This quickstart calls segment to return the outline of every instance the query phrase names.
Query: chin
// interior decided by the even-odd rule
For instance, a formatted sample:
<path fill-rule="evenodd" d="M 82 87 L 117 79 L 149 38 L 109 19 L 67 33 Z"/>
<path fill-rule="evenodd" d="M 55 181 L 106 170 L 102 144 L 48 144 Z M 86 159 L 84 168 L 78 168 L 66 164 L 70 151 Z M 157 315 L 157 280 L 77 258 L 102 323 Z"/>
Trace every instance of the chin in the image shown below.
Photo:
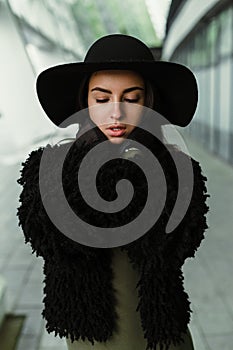
<path fill-rule="evenodd" d="M 108 139 L 110 140 L 109 141 L 114 144 L 120 144 L 127 138 L 123 137 L 112 137 Z"/>

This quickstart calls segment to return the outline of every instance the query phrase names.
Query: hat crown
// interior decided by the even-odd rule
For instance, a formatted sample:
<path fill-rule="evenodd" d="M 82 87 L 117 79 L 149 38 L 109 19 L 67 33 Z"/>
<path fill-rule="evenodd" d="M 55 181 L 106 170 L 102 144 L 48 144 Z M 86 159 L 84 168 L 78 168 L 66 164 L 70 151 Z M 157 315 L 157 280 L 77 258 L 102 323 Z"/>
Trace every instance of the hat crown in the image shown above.
<path fill-rule="evenodd" d="M 138 39 L 127 35 L 117 34 L 113 34 L 101 38 L 94 43 L 89 49 L 85 57 L 84 62 L 127 62 L 150 61 L 154 61 L 153 55 L 148 47 L 142 42 Z"/>

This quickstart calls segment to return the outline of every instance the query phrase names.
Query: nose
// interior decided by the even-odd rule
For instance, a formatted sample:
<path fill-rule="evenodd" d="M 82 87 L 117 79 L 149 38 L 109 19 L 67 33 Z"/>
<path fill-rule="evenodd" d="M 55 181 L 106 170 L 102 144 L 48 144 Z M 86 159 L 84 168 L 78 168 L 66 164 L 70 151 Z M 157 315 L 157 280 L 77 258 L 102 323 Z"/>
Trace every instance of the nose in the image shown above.
<path fill-rule="evenodd" d="M 121 118 L 122 116 L 121 103 L 117 102 L 112 102 L 111 107 L 111 118 L 113 119 L 117 119 L 117 120 Z"/>

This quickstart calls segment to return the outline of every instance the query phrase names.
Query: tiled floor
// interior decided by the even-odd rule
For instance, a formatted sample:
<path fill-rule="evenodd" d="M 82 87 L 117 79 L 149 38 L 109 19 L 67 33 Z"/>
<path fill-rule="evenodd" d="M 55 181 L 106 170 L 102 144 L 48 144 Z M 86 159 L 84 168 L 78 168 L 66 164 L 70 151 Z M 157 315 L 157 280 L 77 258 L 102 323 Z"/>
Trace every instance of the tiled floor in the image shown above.
<path fill-rule="evenodd" d="M 185 137 L 190 154 L 201 163 L 203 172 L 208 178 L 208 192 L 211 196 L 208 201 L 210 208 L 208 215 L 208 223 L 210 227 L 207 232 L 206 238 L 197 253 L 195 259 L 189 259 L 185 264 L 184 268 L 186 289 L 189 294 L 193 311 L 190 327 L 193 337 L 196 350 L 232 350 L 233 336 L 233 281 L 232 277 L 233 255 L 232 215 L 233 211 L 233 168 L 205 151 L 201 146 L 195 143 L 187 137 Z M 22 331 L 17 350 L 66 350 L 66 345 L 65 341 L 48 334 L 44 328 L 44 322 L 41 317 L 43 290 L 42 259 L 32 255 L 30 247 L 24 244 L 24 240 L 16 220 L 16 209 L 18 205 L 17 199 L 21 189 L 16 180 L 19 176 L 19 164 L 9 165 L 0 164 L 0 210 L 1 214 L 0 231 L 0 274 L 6 279 L 8 288 L 7 293 L 7 310 L 16 314 L 26 314 L 26 321 Z"/>

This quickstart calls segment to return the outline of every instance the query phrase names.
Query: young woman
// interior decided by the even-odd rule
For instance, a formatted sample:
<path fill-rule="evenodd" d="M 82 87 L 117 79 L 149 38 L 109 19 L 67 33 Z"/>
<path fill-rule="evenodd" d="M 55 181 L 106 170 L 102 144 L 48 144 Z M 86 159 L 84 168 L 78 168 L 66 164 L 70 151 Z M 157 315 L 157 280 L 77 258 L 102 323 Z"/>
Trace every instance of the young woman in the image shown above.
<path fill-rule="evenodd" d="M 141 350 L 146 349 L 192 350 L 193 346 L 188 326 L 190 318 L 190 303 L 183 287 L 182 265 L 187 257 L 192 257 L 199 246 L 207 226 L 205 216 L 208 210 L 205 180 L 198 162 L 191 158 L 194 179 L 191 199 L 183 219 L 170 233 L 166 233 L 166 225 L 171 215 L 178 193 L 178 182 L 176 168 L 173 158 L 185 161 L 188 156 L 174 147 L 163 144 L 162 127 L 164 120 L 175 125 L 186 126 L 192 119 L 197 103 L 197 90 L 195 78 L 188 68 L 174 63 L 154 61 L 152 54 L 146 45 L 137 39 L 126 35 L 114 34 L 99 39 L 91 46 L 83 62 L 56 66 L 41 73 L 37 81 L 37 92 L 41 104 L 50 119 L 62 128 L 74 121 L 70 116 L 75 116 L 80 124 L 77 138 L 67 150 L 62 171 L 62 183 L 67 200 L 74 213 L 82 219 L 82 226 L 71 235 L 66 231 L 72 230 L 68 213 L 60 211 L 60 204 L 56 197 L 58 185 L 53 173 L 59 162 L 59 153 L 65 146 L 47 146 L 31 153 L 24 165 L 19 183 L 24 187 L 20 197 L 21 205 L 18 209 L 19 220 L 27 242 L 31 243 L 33 250 L 44 258 L 45 292 L 43 316 L 47 320 L 46 330 L 67 338 L 68 350 L 101 349 Z M 96 187 L 101 195 L 109 204 L 117 198 L 116 185 L 120 179 L 127 179 L 133 184 L 134 192 L 131 202 L 117 212 L 103 212 L 98 205 L 102 202 L 97 200 L 97 207 L 91 208 L 84 200 L 77 180 L 84 157 L 107 140 L 107 149 L 91 156 L 85 173 L 87 193 L 91 182 L 91 171 L 98 159 L 113 151 L 115 156 L 100 168 L 96 180 Z M 153 170 L 145 149 L 149 150 L 159 160 L 166 177 L 167 194 L 164 207 L 159 218 L 144 232 L 143 225 L 138 225 L 134 230 L 126 231 L 125 225 L 137 219 L 146 207 L 147 200 L 150 196 L 150 189 L 144 171 L 149 166 L 155 179 L 156 190 L 164 185 L 159 179 L 159 173 Z M 156 191 L 153 204 L 148 209 L 148 221 L 153 220 L 153 210 L 162 191 Z M 49 168 L 41 176 L 42 155 L 47 151 Z M 50 211 L 51 207 L 59 214 L 63 229 L 55 221 Z M 102 233 L 106 231 L 110 234 L 109 228 L 115 228 L 112 244 Z M 149 112 L 150 110 L 160 112 L 165 118 L 160 119 L 158 114 Z M 184 199 L 188 192 L 184 187 L 181 191 Z M 49 209 L 45 204 L 45 198 L 51 200 Z M 149 132 L 155 127 L 157 138 Z M 41 181 L 47 189 L 42 192 Z M 80 231 L 84 232 L 84 239 L 81 238 Z"/>

